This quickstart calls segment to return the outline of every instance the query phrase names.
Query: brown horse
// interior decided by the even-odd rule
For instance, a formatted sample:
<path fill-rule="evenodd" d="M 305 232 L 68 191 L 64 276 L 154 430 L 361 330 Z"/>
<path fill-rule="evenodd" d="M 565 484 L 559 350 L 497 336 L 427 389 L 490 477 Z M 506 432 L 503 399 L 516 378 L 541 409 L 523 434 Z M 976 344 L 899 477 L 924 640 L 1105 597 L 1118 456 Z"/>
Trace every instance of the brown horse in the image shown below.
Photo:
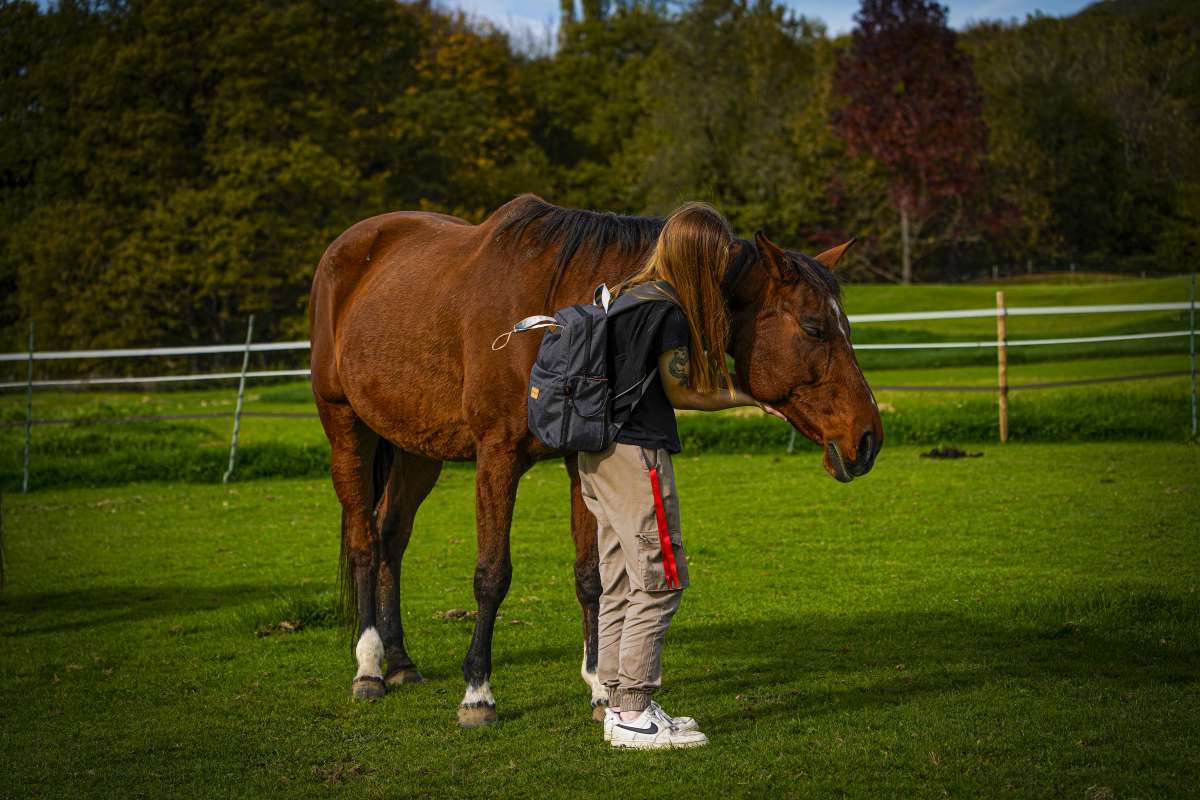
<path fill-rule="evenodd" d="M 521 317 L 589 300 L 598 283 L 613 285 L 637 269 L 657 236 L 662 220 L 557 208 L 529 194 L 510 201 L 479 225 L 435 213 L 397 212 L 370 218 L 351 227 L 329 246 L 316 270 L 310 304 L 312 384 L 320 417 L 332 449 L 331 479 L 342 506 L 342 565 L 347 605 L 356 622 L 358 670 L 351 687 L 355 698 L 379 697 L 388 686 L 423 680 L 405 648 L 399 605 L 400 566 L 418 507 L 434 486 L 444 461 L 476 460 L 477 565 L 473 585 L 478 607 L 473 637 L 463 665 L 467 691 L 457 713 L 462 726 L 476 726 L 497 720 L 490 686 L 492 625 L 511 580 L 509 534 L 518 481 L 535 460 L 555 455 L 527 432 L 525 386 L 539 342 L 536 336 L 516 337 L 505 351 L 492 351 L 490 341 Z M 800 432 L 825 449 L 825 470 L 842 482 L 869 471 L 884 439 L 875 400 L 856 362 L 831 269 L 850 242 L 813 258 L 780 249 L 760 233 L 753 242 L 737 239 L 723 286 L 731 314 L 731 348 L 738 380 L 752 395 L 777 407 Z M 595 522 L 582 501 L 574 455 L 565 455 L 570 478 L 577 595 L 583 611 L 583 676 L 591 688 L 594 717 L 608 698 L 595 676 L 599 581 Z"/>

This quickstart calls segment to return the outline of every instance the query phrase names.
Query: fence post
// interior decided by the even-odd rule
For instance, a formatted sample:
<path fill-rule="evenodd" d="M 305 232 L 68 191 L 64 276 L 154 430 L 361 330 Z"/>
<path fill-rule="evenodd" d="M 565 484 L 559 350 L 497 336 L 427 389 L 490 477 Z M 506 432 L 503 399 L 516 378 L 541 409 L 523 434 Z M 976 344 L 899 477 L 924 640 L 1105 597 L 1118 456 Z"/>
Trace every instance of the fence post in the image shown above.
<path fill-rule="evenodd" d="M 999 430 L 1001 443 L 1007 442 L 1009 430 L 1006 337 L 1006 315 L 1005 296 L 1003 291 L 996 291 L 997 317 L 998 384 L 999 400 Z"/>
<path fill-rule="evenodd" d="M 34 337 L 35 331 L 34 322 L 31 318 L 29 325 L 28 344 L 28 359 L 26 395 L 26 420 L 24 445 L 22 493 L 27 493 L 29 484 L 32 423 L 33 423 L 32 400 L 34 365 Z"/>
<path fill-rule="evenodd" d="M 1197 369 L 1196 346 L 1196 310 L 1197 276 L 1195 271 L 1191 274 L 1189 309 L 1189 340 L 1191 395 L 1191 431 L 1194 439 L 1197 435 Z"/>
<path fill-rule="evenodd" d="M 244 390 L 250 355 L 250 347 L 253 333 L 254 315 L 250 314 L 248 321 L 246 343 L 240 377 L 229 456 L 228 466 L 223 478 L 223 483 L 228 483 L 234 469 L 237 445 L 239 436 L 240 420 L 244 399 Z"/>
<path fill-rule="evenodd" d="M 796 440 L 796 429 L 793 427 L 791 431 L 788 445 L 787 450 L 787 454 L 792 455 L 794 451 Z"/>

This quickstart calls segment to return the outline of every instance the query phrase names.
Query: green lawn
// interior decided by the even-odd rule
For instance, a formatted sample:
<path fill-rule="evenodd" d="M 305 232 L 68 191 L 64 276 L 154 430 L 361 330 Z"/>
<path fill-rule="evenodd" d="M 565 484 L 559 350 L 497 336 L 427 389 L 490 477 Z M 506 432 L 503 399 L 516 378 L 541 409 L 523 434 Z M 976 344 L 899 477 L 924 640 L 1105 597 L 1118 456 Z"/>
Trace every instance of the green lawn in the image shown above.
<path fill-rule="evenodd" d="M 844 289 L 846 311 L 851 314 L 980 308 L 994 308 L 996 290 L 1005 291 L 1007 306 L 1089 305 L 1124 303 L 1187 302 L 1189 295 L 1190 276 L 1183 276 L 1155 279 L 1130 279 L 1077 284 L 1055 283 L 1014 284 L 1005 282 L 982 284 L 915 284 L 907 286 L 895 284 L 846 284 Z M 1034 328 L 1053 319 L 1048 317 L 1029 317 L 1021 319 L 1021 324 Z M 969 320 L 941 321 L 970 330 L 981 321 Z M 989 322 L 985 317 L 982 323 L 986 330 Z"/>
<path fill-rule="evenodd" d="M 490 730 L 461 731 L 454 724 L 470 622 L 436 620 L 438 610 L 473 607 L 473 472 L 451 466 L 419 516 L 405 571 L 405 620 L 411 651 L 429 681 L 366 705 L 347 699 L 353 664 L 345 639 L 329 622 L 337 547 L 337 507 L 326 480 L 259 480 L 232 487 L 161 483 L 4 496 L 10 585 L 0 598 L 0 795 L 20 797 L 207 797 L 211 796 L 524 797 L 1159 797 L 1191 797 L 1200 776 L 1200 602 L 1195 579 L 1200 557 L 1200 449 L 1188 444 L 982 445 L 983 458 L 944 462 L 921 459 L 914 447 L 886 447 L 872 475 L 845 487 L 821 473 L 817 454 L 681 456 L 678 471 L 693 584 L 669 635 L 662 700 L 667 709 L 696 716 L 713 742 L 703 750 L 672 753 L 615 752 L 603 746 L 579 675 L 580 631 L 573 585 L 564 470 L 556 463 L 539 464 L 522 483 L 513 534 L 515 579 L 498 628 L 494 681 L 502 722 Z M 285 618 L 307 623 L 298 633 L 255 634 Z"/>

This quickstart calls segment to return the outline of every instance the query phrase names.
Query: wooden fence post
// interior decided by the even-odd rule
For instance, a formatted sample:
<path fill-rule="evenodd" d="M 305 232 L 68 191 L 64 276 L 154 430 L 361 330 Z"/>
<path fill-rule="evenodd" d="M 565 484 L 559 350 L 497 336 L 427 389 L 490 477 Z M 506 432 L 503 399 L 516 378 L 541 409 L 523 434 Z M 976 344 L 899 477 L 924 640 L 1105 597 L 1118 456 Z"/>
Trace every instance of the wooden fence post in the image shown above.
<path fill-rule="evenodd" d="M 29 325 L 28 346 L 28 359 L 26 397 L 26 420 L 24 445 L 22 493 L 27 493 L 29 484 L 30 468 L 31 436 L 33 420 L 32 401 L 33 388 L 35 332 L 34 322 L 31 318 Z"/>
<path fill-rule="evenodd" d="M 250 314 L 248 321 L 247 334 L 242 367 L 240 377 L 238 394 L 235 409 L 234 422 L 227 470 L 223 477 L 223 483 L 228 483 L 234 469 L 240 425 L 240 417 L 242 412 L 244 397 L 244 390 L 251 351 L 250 349 L 253 333 L 254 315 Z"/>
<path fill-rule="evenodd" d="M 1001 443 L 1007 442 L 1009 430 L 1008 405 L 1007 358 L 1006 347 L 1006 314 L 1005 297 L 1003 291 L 996 292 L 997 315 L 998 387 L 999 397 L 999 430 Z"/>

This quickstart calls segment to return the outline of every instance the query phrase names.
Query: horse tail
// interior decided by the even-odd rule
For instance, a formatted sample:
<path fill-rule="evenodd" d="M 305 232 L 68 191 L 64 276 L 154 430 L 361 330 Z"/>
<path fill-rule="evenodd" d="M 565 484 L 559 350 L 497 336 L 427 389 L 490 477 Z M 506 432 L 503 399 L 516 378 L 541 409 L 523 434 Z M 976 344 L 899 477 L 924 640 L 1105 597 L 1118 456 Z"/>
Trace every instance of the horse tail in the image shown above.
<path fill-rule="evenodd" d="M 339 618 L 352 636 L 352 644 L 361 622 L 358 605 L 358 588 L 354 571 L 351 566 L 347 532 L 347 513 L 343 510 L 341 521 L 341 542 L 339 558 Z M 376 524 L 375 516 L 379 509 L 389 478 L 395 456 L 395 447 L 381 437 L 378 441 L 373 458 L 372 469 L 372 495 L 371 499 L 372 525 Z M 376 555 L 380 554 L 381 542 L 375 541 Z M 373 574 L 370 579 L 376 579 Z"/>

